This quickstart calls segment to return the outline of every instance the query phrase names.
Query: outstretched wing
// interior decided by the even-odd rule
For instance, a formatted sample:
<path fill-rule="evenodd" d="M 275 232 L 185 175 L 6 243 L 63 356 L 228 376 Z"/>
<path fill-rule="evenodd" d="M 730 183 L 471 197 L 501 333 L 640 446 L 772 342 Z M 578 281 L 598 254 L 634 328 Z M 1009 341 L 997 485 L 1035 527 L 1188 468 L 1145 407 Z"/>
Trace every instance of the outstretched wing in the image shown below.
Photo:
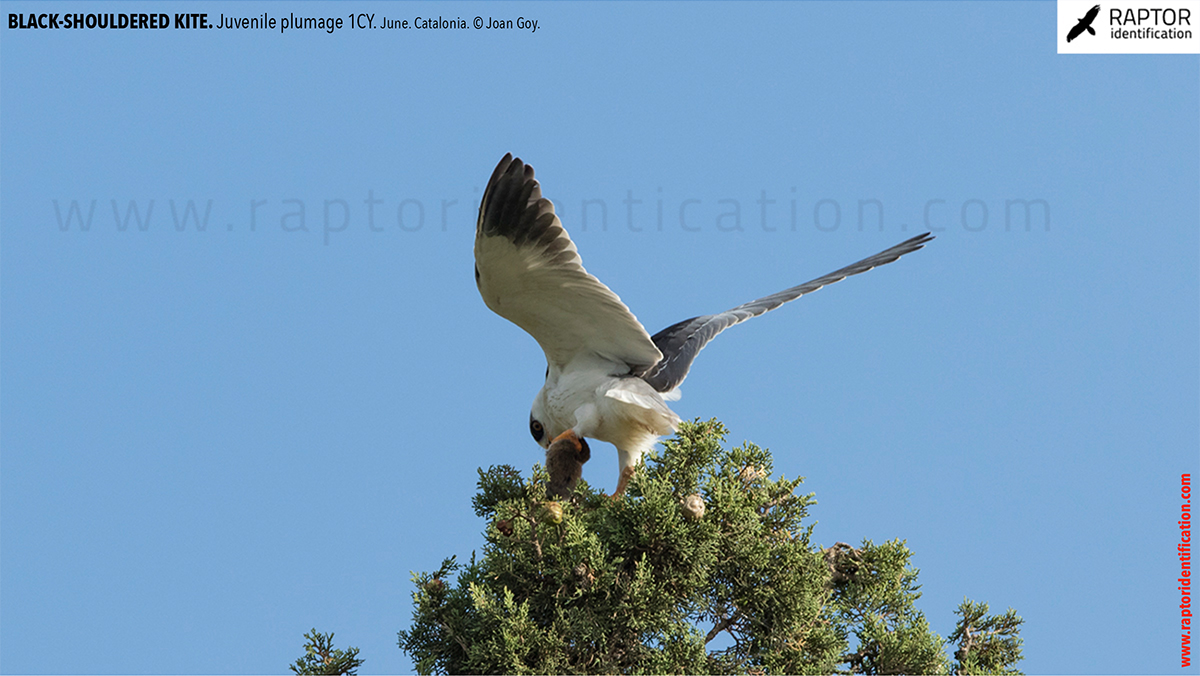
<path fill-rule="evenodd" d="M 908 240 L 879 253 L 817 279 L 750 302 L 721 313 L 697 317 L 682 321 L 655 334 L 652 339 L 665 357 L 641 377 L 659 392 L 670 392 L 684 381 L 695 357 L 707 343 L 724 330 L 747 319 L 761 315 L 801 296 L 848 277 L 894 261 L 905 255 L 921 248 L 934 237 L 927 233 Z"/>
<path fill-rule="evenodd" d="M 584 350 L 628 366 L 631 374 L 640 375 L 663 358 L 647 332 L 616 294 L 584 269 L 577 250 L 554 211 L 553 203 L 543 198 L 532 167 L 506 153 L 494 171 L 481 202 L 475 242 L 475 279 L 488 308 L 521 327 L 536 339 L 544 351 L 548 362 L 562 368 Z"/>

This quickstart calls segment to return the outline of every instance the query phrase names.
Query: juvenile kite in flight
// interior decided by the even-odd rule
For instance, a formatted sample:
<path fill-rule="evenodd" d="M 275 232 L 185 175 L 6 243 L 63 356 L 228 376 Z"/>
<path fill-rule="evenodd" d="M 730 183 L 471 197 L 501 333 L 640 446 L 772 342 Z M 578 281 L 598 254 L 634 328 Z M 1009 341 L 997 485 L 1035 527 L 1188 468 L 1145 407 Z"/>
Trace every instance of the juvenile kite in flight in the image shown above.
<path fill-rule="evenodd" d="M 679 398 L 679 388 L 697 354 L 715 336 L 730 327 L 842 279 L 894 261 L 934 239 L 927 232 L 830 274 L 719 313 L 686 319 L 651 336 L 616 294 L 584 269 L 579 255 L 548 199 L 543 198 L 532 167 L 506 153 L 491 176 L 480 205 L 474 249 L 476 283 L 488 308 L 527 331 L 542 347 L 548 364 L 544 385 L 533 401 L 528 427 L 535 441 L 547 450 L 552 492 L 563 498 L 571 492 L 590 453 L 585 438 L 609 442 L 618 449 L 620 474 L 615 496 L 623 493 L 638 462 L 660 437 L 674 432 L 680 419 L 664 402 Z"/>

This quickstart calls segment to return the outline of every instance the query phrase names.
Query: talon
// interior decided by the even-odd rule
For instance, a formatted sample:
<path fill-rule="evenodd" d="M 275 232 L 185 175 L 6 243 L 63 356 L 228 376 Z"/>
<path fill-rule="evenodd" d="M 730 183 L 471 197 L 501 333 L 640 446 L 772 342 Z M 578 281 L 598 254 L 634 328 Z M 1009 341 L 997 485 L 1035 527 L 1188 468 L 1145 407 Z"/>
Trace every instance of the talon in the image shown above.
<path fill-rule="evenodd" d="M 552 440 L 551 445 L 552 446 L 562 441 L 569 441 L 574 445 L 578 447 L 581 446 L 581 440 L 572 428 L 559 435 Z"/>

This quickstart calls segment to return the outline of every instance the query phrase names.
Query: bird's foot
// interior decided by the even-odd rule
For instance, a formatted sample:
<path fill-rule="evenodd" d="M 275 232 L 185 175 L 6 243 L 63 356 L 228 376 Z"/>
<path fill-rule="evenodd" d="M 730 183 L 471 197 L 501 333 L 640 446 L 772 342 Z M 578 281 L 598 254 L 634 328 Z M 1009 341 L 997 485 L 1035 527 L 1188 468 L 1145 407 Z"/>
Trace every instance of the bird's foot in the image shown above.
<path fill-rule="evenodd" d="M 618 499 L 623 496 L 628 486 L 629 481 L 634 475 L 635 471 L 633 467 L 627 467 L 622 469 L 616 489 L 611 497 L 614 500 Z"/>
<path fill-rule="evenodd" d="M 579 447 L 581 439 L 573 429 L 568 429 L 553 439 L 550 445 L 552 446 L 561 442 L 568 442 Z"/>
<path fill-rule="evenodd" d="M 554 438 L 548 448 L 548 450 L 555 450 L 559 453 L 563 453 L 569 451 L 580 464 L 585 463 L 590 459 L 590 449 L 585 440 L 581 437 L 572 429 L 571 428 Z"/>

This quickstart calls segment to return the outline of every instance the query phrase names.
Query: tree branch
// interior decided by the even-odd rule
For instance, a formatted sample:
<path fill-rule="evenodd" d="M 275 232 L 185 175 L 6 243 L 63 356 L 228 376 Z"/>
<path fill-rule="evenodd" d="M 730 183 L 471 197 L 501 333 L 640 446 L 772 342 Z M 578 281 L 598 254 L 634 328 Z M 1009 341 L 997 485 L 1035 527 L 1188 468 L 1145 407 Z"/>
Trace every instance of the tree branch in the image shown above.
<path fill-rule="evenodd" d="M 708 633 L 705 639 L 706 644 L 712 640 L 723 631 L 729 629 L 734 623 L 740 619 L 741 612 L 736 610 L 733 614 L 718 621 Z"/>

